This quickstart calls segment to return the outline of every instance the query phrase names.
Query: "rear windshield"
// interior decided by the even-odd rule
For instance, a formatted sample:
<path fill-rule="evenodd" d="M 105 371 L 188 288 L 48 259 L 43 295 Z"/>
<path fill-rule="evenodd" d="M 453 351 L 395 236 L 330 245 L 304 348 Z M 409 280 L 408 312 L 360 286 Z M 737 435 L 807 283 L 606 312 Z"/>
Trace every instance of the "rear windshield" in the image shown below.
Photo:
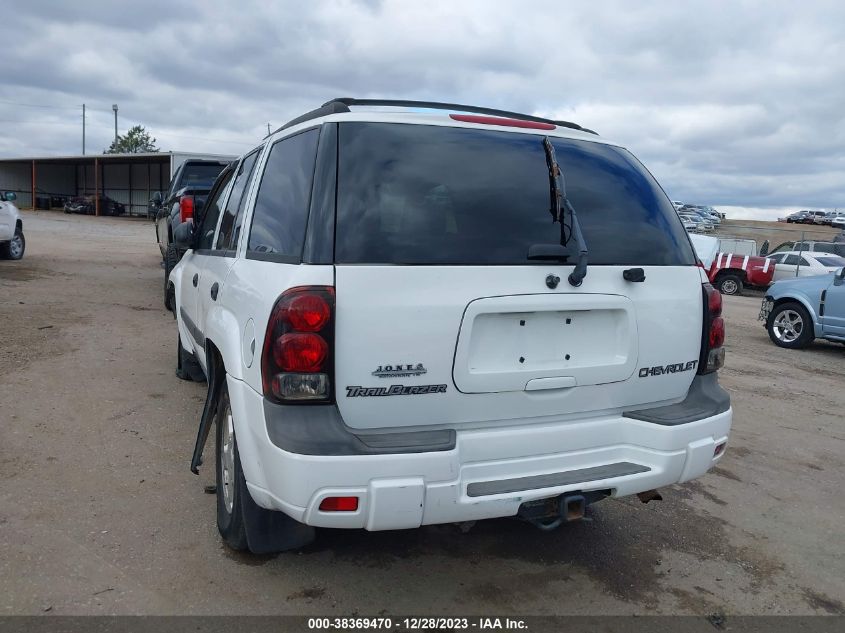
<path fill-rule="evenodd" d="M 180 186 L 183 187 L 187 186 L 204 187 L 210 189 L 220 172 L 225 168 L 226 164 L 189 164 L 185 165 L 184 172 L 182 176 Z"/>
<path fill-rule="evenodd" d="M 816 257 L 816 259 L 822 266 L 829 267 L 838 267 L 845 266 L 845 258 L 831 255 L 831 256 Z"/>
<path fill-rule="evenodd" d="M 335 261 L 339 263 L 517 265 L 530 263 L 527 256 L 530 245 L 560 243 L 560 225 L 551 221 L 548 171 L 541 135 L 464 128 L 399 124 L 351 122 L 339 124 L 338 202 Z M 695 261 L 692 247 L 671 202 L 640 163 L 626 150 L 600 143 L 552 138 L 565 179 L 567 194 L 578 215 L 588 249 L 590 265 L 692 265 Z"/>

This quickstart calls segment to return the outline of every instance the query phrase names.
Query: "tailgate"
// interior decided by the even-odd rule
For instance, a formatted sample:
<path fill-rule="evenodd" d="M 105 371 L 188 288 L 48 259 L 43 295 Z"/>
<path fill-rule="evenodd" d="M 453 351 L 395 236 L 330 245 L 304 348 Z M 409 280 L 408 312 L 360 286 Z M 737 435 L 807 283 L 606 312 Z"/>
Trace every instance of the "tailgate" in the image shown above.
<path fill-rule="evenodd" d="M 565 280 L 572 267 L 552 266 L 445 267 L 437 266 L 337 266 L 335 271 L 337 292 L 335 389 L 338 405 L 346 424 L 354 428 L 390 428 L 419 426 L 470 427 L 501 421 L 535 421 L 613 412 L 655 403 L 661 404 L 684 397 L 692 380 L 700 350 L 702 307 L 700 274 L 696 266 L 646 268 L 645 283 L 624 282 L 621 267 L 591 267 L 583 285 L 576 289 L 563 282 L 555 291 L 545 287 L 544 278 L 552 272 Z M 674 369 L 642 375 L 641 369 L 668 366 Z"/>

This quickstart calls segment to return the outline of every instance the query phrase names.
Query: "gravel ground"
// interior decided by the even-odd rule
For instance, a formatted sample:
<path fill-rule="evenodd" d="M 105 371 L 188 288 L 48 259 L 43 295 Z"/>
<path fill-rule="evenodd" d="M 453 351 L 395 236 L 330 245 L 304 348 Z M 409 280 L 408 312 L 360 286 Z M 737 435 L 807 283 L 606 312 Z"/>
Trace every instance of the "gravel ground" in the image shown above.
<path fill-rule="evenodd" d="M 635 500 L 607 500 L 591 508 L 587 520 L 547 533 L 510 519 L 482 522 L 465 535 L 451 525 L 388 533 L 323 531 L 305 552 L 259 557 L 232 553 L 221 545 L 214 521 L 214 497 L 202 492 L 214 477 L 207 467 L 198 478 L 187 470 L 206 388 L 174 377 L 176 333 L 173 317 L 162 309 L 160 259 L 150 222 L 24 212 L 28 251 L 22 262 L 0 261 L 0 545 L 0 614 L 391 614 L 845 614 L 845 502 L 841 493 L 845 439 L 845 347 L 821 342 L 800 353 L 774 347 L 757 321 L 759 297 L 727 298 L 727 366 L 721 373 L 722 383 L 732 392 L 735 415 L 732 439 L 720 466 L 700 480 L 663 490 L 665 500 L 644 505 Z"/>

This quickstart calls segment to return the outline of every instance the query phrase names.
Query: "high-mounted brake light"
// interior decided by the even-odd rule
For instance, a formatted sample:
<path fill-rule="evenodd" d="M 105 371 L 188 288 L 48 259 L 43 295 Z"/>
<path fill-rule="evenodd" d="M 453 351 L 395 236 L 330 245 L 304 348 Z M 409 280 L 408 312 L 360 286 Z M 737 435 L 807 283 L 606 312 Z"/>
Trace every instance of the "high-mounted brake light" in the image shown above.
<path fill-rule="evenodd" d="M 702 342 L 698 373 L 703 374 L 710 373 L 719 369 L 724 365 L 725 351 L 723 347 L 725 339 L 725 325 L 722 315 L 722 294 L 708 283 L 702 284 L 704 305 Z"/>
<path fill-rule="evenodd" d="M 557 126 L 553 124 L 537 121 L 530 121 L 521 119 L 517 119 L 476 115 L 450 114 L 450 118 L 457 121 L 480 124 L 524 128 L 546 130 L 554 130 Z"/>
<path fill-rule="evenodd" d="M 189 195 L 180 197 L 179 205 L 180 211 L 180 222 L 183 223 L 190 219 L 192 219 L 194 215 L 194 197 Z"/>
<path fill-rule="evenodd" d="M 305 286 L 292 288 L 282 294 L 273 307 L 267 326 L 262 357 L 262 383 L 265 397 L 277 403 L 332 402 L 334 322 L 334 288 L 326 286 Z"/>

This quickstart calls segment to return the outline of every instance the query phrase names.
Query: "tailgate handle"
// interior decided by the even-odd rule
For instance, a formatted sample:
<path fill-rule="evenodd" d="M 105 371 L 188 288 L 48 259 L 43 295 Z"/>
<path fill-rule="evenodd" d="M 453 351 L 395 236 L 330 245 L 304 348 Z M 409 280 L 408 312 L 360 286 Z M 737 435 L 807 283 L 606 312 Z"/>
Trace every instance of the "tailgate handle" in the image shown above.
<path fill-rule="evenodd" d="M 645 279 L 645 274 L 643 268 L 632 268 L 623 271 L 623 277 L 626 281 L 633 282 L 643 282 Z"/>
<path fill-rule="evenodd" d="M 559 376 L 561 377 L 539 378 L 528 381 L 525 387 L 525 391 L 569 388 L 577 386 L 577 381 L 575 377 L 567 376 Z"/>

